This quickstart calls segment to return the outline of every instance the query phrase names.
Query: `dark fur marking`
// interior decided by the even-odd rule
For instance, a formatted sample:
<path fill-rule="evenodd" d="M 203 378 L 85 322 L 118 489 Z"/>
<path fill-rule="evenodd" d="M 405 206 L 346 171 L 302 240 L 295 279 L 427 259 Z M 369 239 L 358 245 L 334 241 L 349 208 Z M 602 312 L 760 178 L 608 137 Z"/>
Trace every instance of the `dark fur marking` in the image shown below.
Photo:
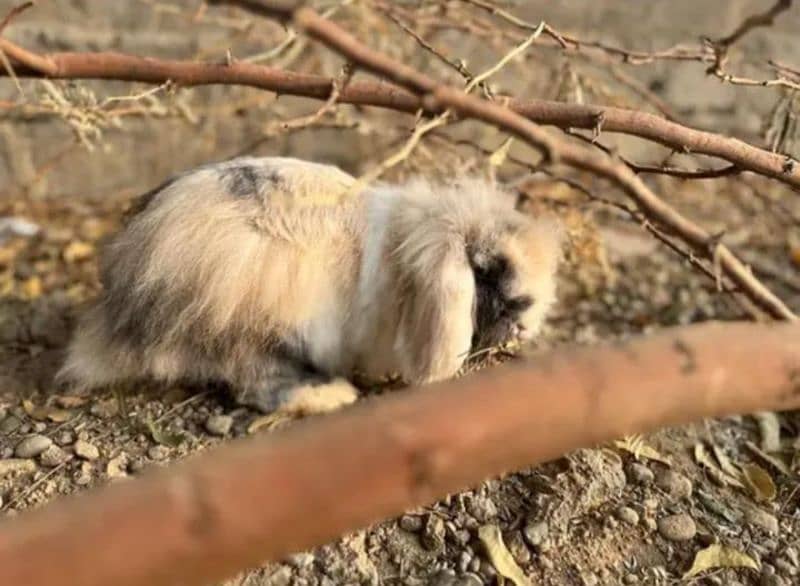
<path fill-rule="evenodd" d="M 127 225 L 133 218 L 143 212 L 150 204 L 157 195 L 177 181 L 180 176 L 176 176 L 168 179 L 153 189 L 135 198 L 128 209 L 122 216 L 122 221 L 123 225 Z"/>
<path fill-rule="evenodd" d="M 480 264 L 475 262 L 475 254 L 470 257 L 474 275 L 476 291 L 473 309 L 473 330 L 472 349 L 477 350 L 491 347 L 508 340 L 512 332 L 514 325 L 518 322 L 520 314 L 530 307 L 534 301 L 528 296 L 509 298 L 508 288 L 514 277 L 514 270 L 504 256 L 494 256 Z"/>
<path fill-rule="evenodd" d="M 225 168 L 220 171 L 220 175 L 230 193 L 238 197 L 255 196 L 258 192 L 262 179 L 261 175 L 257 169 L 251 165 L 242 164 Z"/>

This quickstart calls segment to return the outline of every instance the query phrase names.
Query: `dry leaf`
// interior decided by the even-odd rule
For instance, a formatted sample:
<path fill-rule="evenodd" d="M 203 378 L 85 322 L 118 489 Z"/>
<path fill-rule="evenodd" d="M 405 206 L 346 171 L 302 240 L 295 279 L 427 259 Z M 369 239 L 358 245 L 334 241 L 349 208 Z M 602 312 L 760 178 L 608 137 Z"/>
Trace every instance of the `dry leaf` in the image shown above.
<path fill-rule="evenodd" d="M 42 295 L 42 284 L 41 279 L 37 276 L 33 276 L 25 280 L 21 285 L 21 293 L 24 298 L 29 299 L 36 299 Z"/>
<path fill-rule="evenodd" d="M 509 137 L 504 141 L 502 145 L 495 150 L 489 157 L 489 162 L 490 166 L 494 167 L 498 167 L 502 165 L 505 161 L 507 157 L 508 153 L 513 142 L 513 137 Z"/>
<path fill-rule="evenodd" d="M 777 492 L 775 485 L 769 473 L 758 465 L 750 464 L 745 464 L 741 466 L 743 474 L 743 478 L 757 501 L 761 502 L 774 500 Z"/>
<path fill-rule="evenodd" d="M 740 470 L 736 467 L 720 447 L 715 444 L 711 446 L 713 453 L 723 472 L 729 476 L 738 480 L 740 478 L 741 474 Z"/>
<path fill-rule="evenodd" d="M 779 451 L 781 449 L 780 430 L 780 423 L 777 415 L 773 412 L 758 412 L 753 415 L 757 422 L 759 427 L 761 438 L 761 449 L 767 453 Z"/>
<path fill-rule="evenodd" d="M 713 458 L 706 448 L 704 444 L 697 442 L 694 447 L 694 456 L 697 463 L 704 467 L 714 479 L 718 480 L 720 484 L 735 486 L 741 488 L 745 487 L 738 478 L 740 474 L 721 451 L 716 449 L 718 459 L 728 468 L 729 464 L 733 474 L 724 472 Z"/>
<path fill-rule="evenodd" d="M 765 462 L 773 467 L 781 473 L 788 476 L 791 476 L 791 470 L 786 464 L 780 456 L 768 454 L 763 451 L 757 446 L 751 442 L 746 442 L 745 445 L 752 453 Z"/>
<path fill-rule="evenodd" d="M 657 461 L 671 467 L 671 462 L 646 443 L 641 435 L 634 435 L 625 437 L 621 440 L 616 440 L 613 445 L 617 448 L 630 453 L 637 459 L 645 458 L 650 460 Z"/>
<path fill-rule="evenodd" d="M 486 550 L 489 558 L 492 564 L 499 575 L 511 581 L 517 586 L 531 586 L 531 583 L 517 564 L 512 555 L 504 544 L 499 528 L 495 525 L 486 525 L 479 528 L 478 535 Z"/>
<path fill-rule="evenodd" d="M 81 241 L 73 241 L 64 249 L 63 254 L 64 260 L 70 263 L 74 263 L 91 258 L 94 254 L 95 249 L 92 245 Z"/>
<path fill-rule="evenodd" d="M 24 400 L 22 403 L 23 408 L 27 415 L 38 421 L 44 421 L 48 420 L 52 422 L 60 423 L 68 421 L 73 417 L 73 412 L 67 410 L 54 407 L 44 406 L 36 406 L 31 400 Z"/>
<path fill-rule="evenodd" d="M 292 419 L 292 417 L 288 415 L 276 412 L 259 417 L 255 419 L 247 426 L 247 434 L 254 434 L 263 428 L 269 431 L 273 430 L 283 425 Z"/>
<path fill-rule="evenodd" d="M 152 438 L 156 443 L 170 447 L 176 447 L 182 443 L 186 438 L 186 434 L 179 432 L 170 432 L 159 426 L 151 420 L 147 419 L 145 424 Z"/>
<path fill-rule="evenodd" d="M 683 575 L 683 579 L 691 578 L 703 572 L 711 569 L 726 568 L 748 568 L 756 570 L 760 569 L 759 564 L 752 558 L 746 554 L 735 549 L 718 544 L 712 544 L 706 548 L 697 552 L 691 568 Z"/>
<path fill-rule="evenodd" d="M 82 406 L 87 402 L 87 398 L 83 397 L 75 396 L 63 395 L 55 397 L 55 402 L 61 407 L 66 409 L 69 408 L 74 408 Z"/>

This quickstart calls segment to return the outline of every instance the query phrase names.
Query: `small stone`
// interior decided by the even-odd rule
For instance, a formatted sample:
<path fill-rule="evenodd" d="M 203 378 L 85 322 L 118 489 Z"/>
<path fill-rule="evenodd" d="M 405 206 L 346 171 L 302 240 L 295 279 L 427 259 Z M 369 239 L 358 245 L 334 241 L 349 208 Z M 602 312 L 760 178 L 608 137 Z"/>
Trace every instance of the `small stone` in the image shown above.
<path fill-rule="evenodd" d="M 791 546 L 787 546 L 784 551 L 784 555 L 791 564 L 796 567 L 800 567 L 800 557 L 796 548 Z"/>
<path fill-rule="evenodd" d="M 85 460 L 92 461 L 98 459 L 100 455 L 99 450 L 95 445 L 83 440 L 77 440 L 74 444 L 74 451 L 77 456 Z"/>
<path fill-rule="evenodd" d="M 35 472 L 36 468 L 35 463 L 29 459 L 10 459 L 0 460 L 0 479 L 6 476 Z"/>
<path fill-rule="evenodd" d="M 652 483 L 654 479 L 654 473 L 645 465 L 637 462 L 633 462 L 626 467 L 626 476 L 629 482 L 633 484 L 646 485 Z"/>
<path fill-rule="evenodd" d="M 66 462 L 71 459 L 71 455 L 69 454 L 59 446 L 52 444 L 40 454 L 39 459 L 41 464 L 46 467 L 53 468 L 58 466 Z"/>
<path fill-rule="evenodd" d="M 549 525 L 544 521 L 537 522 L 529 522 L 522 531 L 525 539 L 532 547 L 537 548 L 543 544 L 547 539 L 549 535 Z"/>
<path fill-rule="evenodd" d="M 128 458 L 126 454 L 123 453 L 108 461 L 106 468 L 106 474 L 111 478 L 123 478 L 127 476 L 127 472 Z"/>
<path fill-rule="evenodd" d="M 42 433 L 42 432 L 46 431 L 47 427 L 45 423 L 41 422 L 35 422 L 33 425 L 33 430 L 38 433 Z"/>
<path fill-rule="evenodd" d="M 616 517 L 621 521 L 629 525 L 634 526 L 639 523 L 639 514 L 635 510 L 630 507 L 624 506 L 620 506 L 616 511 Z"/>
<path fill-rule="evenodd" d="M 49 448 L 53 443 L 51 439 L 45 436 L 37 434 L 27 437 L 18 443 L 15 449 L 15 455 L 19 458 L 33 458 L 39 455 Z"/>
<path fill-rule="evenodd" d="M 233 424 L 233 419 L 231 416 L 223 415 L 212 415 L 206 420 L 205 425 L 206 430 L 211 434 L 217 436 L 224 436 L 229 433 Z"/>
<path fill-rule="evenodd" d="M 746 508 L 744 516 L 745 520 L 748 524 L 758 527 L 771 534 L 777 534 L 779 531 L 779 523 L 776 516 L 755 506 Z"/>
<path fill-rule="evenodd" d="M 315 558 L 313 554 L 306 552 L 302 552 L 287 556 L 286 561 L 288 564 L 296 568 L 301 569 L 305 568 L 309 566 L 314 562 Z"/>
<path fill-rule="evenodd" d="M 20 419 L 13 415 L 8 415 L 0 421 L 0 434 L 6 435 L 12 433 L 16 431 L 21 427 L 22 423 Z"/>
<path fill-rule="evenodd" d="M 404 530 L 413 533 L 417 533 L 422 529 L 423 523 L 422 519 L 416 515 L 405 515 L 400 518 L 399 522 L 399 526 Z"/>
<path fill-rule="evenodd" d="M 525 543 L 521 533 L 515 530 L 514 532 L 507 534 L 504 539 L 508 549 L 518 564 L 525 565 L 530 562 L 531 554 Z"/>
<path fill-rule="evenodd" d="M 473 573 L 466 573 L 454 583 L 454 586 L 483 586 L 484 583 L 479 576 Z"/>
<path fill-rule="evenodd" d="M 469 569 L 470 571 L 475 573 L 479 572 L 480 568 L 480 559 L 477 557 L 473 557 L 469 565 Z"/>
<path fill-rule="evenodd" d="M 432 586 L 455 586 L 457 579 L 456 575 L 454 571 L 449 569 L 442 569 L 434 576 L 431 582 Z"/>
<path fill-rule="evenodd" d="M 430 551 L 440 551 L 444 548 L 445 534 L 445 529 L 444 522 L 438 517 L 434 515 L 428 515 L 423 531 L 420 538 L 423 546 Z"/>
<path fill-rule="evenodd" d="M 585 586 L 597 586 L 600 582 L 598 577 L 594 574 L 587 574 L 582 576 L 582 581 Z"/>
<path fill-rule="evenodd" d="M 672 541 L 688 541 L 695 537 L 697 531 L 696 524 L 690 515 L 681 513 L 664 517 L 658 520 L 657 525 L 659 533 L 666 539 Z"/>
<path fill-rule="evenodd" d="M 486 560 L 481 560 L 480 568 L 478 574 L 485 580 L 490 583 L 494 583 L 495 579 L 497 576 L 497 571 L 491 563 Z"/>
<path fill-rule="evenodd" d="M 623 579 L 623 583 L 627 585 L 631 585 L 638 584 L 640 580 L 639 581 L 639 577 L 635 574 L 630 573 L 625 575 Z"/>
<path fill-rule="evenodd" d="M 656 479 L 656 485 L 671 496 L 677 499 L 690 498 L 693 488 L 691 480 L 685 476 L 672 470 L 667 469 L 659 473 Z"/>
<path fill-rule="evenodd" d="M 458 563 L 458 568 L 462 573 L 467 571 L 469 567 L 471 560 L 472 562 L 473 557 L 470 553 L 466 551 L 462 551 L 459 556 Z"/>
<path fill-rule="evenodd" d="M 149 448 L 147 454 L 150 459 L 158 461 L 166 458 L 169 454 L 169 449 L 165 446 L 161 445 L 157 445 Z"/>
<path fill-rule="evenodd" d="M 61 446 L 67 446 L 72 444 L 75 440 L 74 436 L 71 432 L 67 431 L 62 431 L 58 433 L 55 439 L 56 443 Z"/>
<path fill-rule="evenodd" d="M 759 586 L 789 586 L 785 579 L 780 576 L 776 574 L 763 574 L 763 572 L 759 580 Z"/>
<path fill-rule="evenodd" d="M 478 495 L 468 501 L 467 508 L 470 514 L 481 523 L 486 523 L 497 517 L 497 509 L 495 504 L 490 498 Z"/>
<path fill-rule="evenodd" d="M 793 565 L 785 558 L 780 558 L 774 562 L 775 567 L 781 575 L 786 576 L 795 577 L 798 573 L 798 569 Z"/>
<path fill-rule="evenodd" d="M 264 582 L 264 586 L 288 586 L 291 584 L 292 574 L 291 568 L 287 566 L 282 566 L 271 574 Z"/>

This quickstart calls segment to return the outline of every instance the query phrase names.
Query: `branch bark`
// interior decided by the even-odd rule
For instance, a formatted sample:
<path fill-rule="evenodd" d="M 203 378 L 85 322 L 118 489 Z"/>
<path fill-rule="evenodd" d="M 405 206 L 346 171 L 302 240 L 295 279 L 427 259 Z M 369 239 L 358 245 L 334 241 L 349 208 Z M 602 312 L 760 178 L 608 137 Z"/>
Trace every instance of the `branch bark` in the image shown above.
<path fill-rule="evenodd" d="M 486 478 L 555 458 L 573 449 L 635 433 L 712 416 L 800 407 L 800 325 L 708 324 L 675 329 L 647 338 L 601 347 L 554 351 L 526 363 L 497 368 L 479 375 L 377 398 L 332 416 L 297 424 L 283 432 L 232 444 L 163 471 L 54 504 L 4 523 L 0 536 L 0 583 L 30 586 L 162 586 L 177 584 L 212 584 L 240 570 L 327 542 L 343 533 L 395 515 Z"/>
<path fill-rule="evenodd" d="M 241 85 L 316 99 L 328 99 L 334 80 L 330 77 L 297 73 L 242 62 L 222 63 L 201 63 L 140 57 L 110 52 L 86 53 L 60 52 L 40 55 L 24 49 L 4 38 L 0 38 L 0 49 L 11 59 L 17 77 L 44 77 L 54 79 L 105 79 L 160 84 L 170 81 L 183 86 L 222 84 Z M 725 160 L 739 168 L 770 177 L 796 189 L 800 189 L 800 165 L 791 158 L 759 148 L 737 139 L 691 128 L 656 115 L 634 110 L 596 105 L 571 104 L 557 101 L 510 99 L 509 108 L 537 123 L 565 128 L 595 129 L 602 119 L 602 131 L 636 136 L 682 152 L 708 155 Z M 347 104 L 372 106 L 412 113 L 425 107 L 419 97 L 392 84 L 369 81 L 351 81 L 337 100 Z M 7 71 L 0 69 L 0 77 L 10 75 Z"/>

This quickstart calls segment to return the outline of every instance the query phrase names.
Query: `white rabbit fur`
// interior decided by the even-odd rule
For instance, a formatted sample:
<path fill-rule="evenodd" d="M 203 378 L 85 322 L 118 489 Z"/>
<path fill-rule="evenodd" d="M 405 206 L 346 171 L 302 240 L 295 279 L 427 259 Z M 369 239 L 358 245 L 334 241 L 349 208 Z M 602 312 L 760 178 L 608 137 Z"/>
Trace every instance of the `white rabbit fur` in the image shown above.
<path fill-rule="evenodd" d="M 553 221 L 525 216 L 514 209 L 514 198 L 487 182 L 469 178 L 444 185 L 417 179 L 403 185 L 373 185 L 355 192 L 355 179 L 334 167 L 288 158 L 243 158 L 198 168 L 172 179 L 139 199 L 120 232 L 105 249 L 101 263 L 102 294 L 81 319 L 58 379 L 76 386 L 90 388 L 145 377 L 163 381 L 221 382 L 227 384 L 241 402 L 264 410 L 322 411 L 352 401 L 357 395 L 346 379 L 357 371 L 374 379 L 394 372 L 410 383 L 424 383 L 454 376 L 472 351 L 517 337 L 530 338 L 536 334 L 555 298 L 555 274 L 560 254 L 559 228 Z"/>

